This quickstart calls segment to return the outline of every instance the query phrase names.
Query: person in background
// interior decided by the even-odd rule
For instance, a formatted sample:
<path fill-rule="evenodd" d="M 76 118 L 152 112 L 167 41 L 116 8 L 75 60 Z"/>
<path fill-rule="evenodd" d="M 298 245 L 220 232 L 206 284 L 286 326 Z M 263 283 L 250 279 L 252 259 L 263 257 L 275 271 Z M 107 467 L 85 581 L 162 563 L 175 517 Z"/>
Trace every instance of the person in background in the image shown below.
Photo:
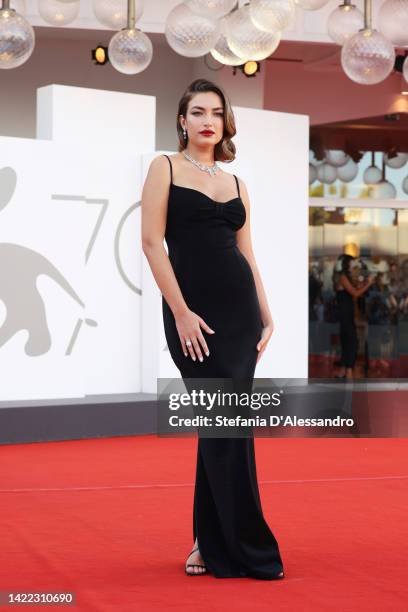
<path fill-rule="evenodd" d="M 344 254 L 340 257 L 340 270 L 338 275 L 336 275 L 334 288 L 336 293 L 336 299 L 338 307 L 338 315 L 340 326 L 341 357 L 339 362 L 340 368 L 336 377 L 340 378 L 353 379 L 353 370 L 357 358 L 358 346 L 358 340 L 354 314 L 354 298 L 357 298 L 364 294 L 375 281 L 375 275 L 370 275 L 367 280 L 362 286 L 357 288 L 352 282 L 351 271 L 351 266 L 355 263 L 355 258 L 350 255 Z"/>

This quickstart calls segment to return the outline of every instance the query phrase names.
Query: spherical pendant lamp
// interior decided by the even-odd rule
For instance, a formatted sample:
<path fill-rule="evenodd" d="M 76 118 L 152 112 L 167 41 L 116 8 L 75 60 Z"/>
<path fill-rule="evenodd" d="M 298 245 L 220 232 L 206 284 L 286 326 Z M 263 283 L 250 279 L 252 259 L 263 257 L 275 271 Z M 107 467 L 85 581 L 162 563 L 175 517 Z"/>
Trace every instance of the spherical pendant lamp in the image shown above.
<path fill-rule="evenodd" d="M 145 70 L 152 60 L 153 52 L 152 44 L 148 36 L 143 32 L 135 28 L 121 30 L 114 35 L 110 41 L 108 48 L 109 60 L 113 67 L 121 73 L 129 75 L 137 74 Z"/>
<path fill-rule="evenodd" d="M 355 34 L 364 27 L 364 17 L 361 11 L 357 7 L 346 0 L 345 3 L 336 8 L 328 17 L 327 28 L 330 38 L 339 45 L 343 45 L 347 39 Z"/>
<path fill-rule="evenodd" d="M 407 54 L 403 63 L 403 76 L 406 82 L 408 83 L 408 56 Z"/>
<path fill-rule="evenodd" d="M 187 57 L 199 57 L 207 54 L 215 45 L 220 34 L 220 25 L 218 20 L 210 18 L 206 16 L 198 14 L 191 10 L 187 4 L 179 4 L 171 10 L 167 17 L 165 24 L 165 35 L 168 43 L 172 49 L 181 55 Z"/>
<path fill-rule="evenodd" d="M 317 167 L 317 176 L 320 182 L 327 184 L 332 184 L 337 178 L 337 169 L 331 165 L 325 162 Z"/>
<path fill-rule="evenodd" d="M 395 51 L 392 43 L 376 30 L 369 29 L 365 29 L 346 40 L 342 48 L 341 55 L 341 60 L 342 66 L 345 72 L 350 79 L 359 84 L 366 85 L 370 85 L 379 83 L 386 79 L 393 70 L 395 59 Z"/>
<path fill-rule="evenodd" d="M 364 183 L 368 185 L 377 183 L 381 181 L 382 175 L 381 169 L 374 165 L 369 165 L 365 170 L 363 174 L 363 179 Z"/>
<path fill-rule="evenodd" d="M 397 194 L 395 186 L 387 180 L 384 180 L 372 186 L 372 198 L 377 199 L 391 199 L 395 198 Z"/>
<path fill-rule="evenodd" d="M 408 4 L 407 0 L 386 0 L 382 6 L 380 7 L 378 19 L 380 32 L 396 46 L 408 46 Z"/>
<path fill-rule="evenodd" d="M 254 24 L 258 29 L 269 32 L 283 31 L 286 28 L 292 25 L 295 15 L 295 4 L 294 0 L 251 0 L 249 7 L 250 16 Z"/>
<path fill-rule="evenodd" d="M 64 26 L 74 21 L 79 13 L 80 4 L 79 0 L 75 0 L 68 2 L 63 2 L 60 0 L 39 0 L 38 5 L 38 9 L 41 16 L 46 22 L 54 26 Z"/>
<path fill-rule="evenodd" d="M 250 16 L 250 5 L 244 5 L 239 9 L 232 12 L 229 17 L 227 23 L 227 38 L 228 44 L 232 51 L 238 56 L 247 57 L 255 61 L 260 61 L 271 55 L 275 51 L 279 44 L 281 37 L 281 32 L 265 32 L 258 29 L 253 23 Z"/>
<path fill-rule="evenodd" d="M 34 50 L 35 42 L 35 35 L 34 30 L 28 21 L 14 10 L 10 9 L 2 9 L 0 12 L 0 69 L 13 69 L 25 63 L 29 58 Z"/>
<path fill-rule="evenodd" d="M 405 165 L 408 160 L 408 153 L 403 153 L 399 152 L 395 155 L 397 156 L 389 157 L 387 153 L 385 153 L 384 158 L 385 164 L 389 167 L 394 169 L 398 169 L 403 167 Z"/>
<path fill-rule="evenodd" d="M 326 160 L 333 166 L 338 167 L 344 166 L 348 161 L 349 157 L 344 151 L 340 150 L 327 150 L 325 153 Z"/>
<path fill-rule="evenodd" d="M 393 44 L 379 32 L 372 28 L 372 17 L 371 0 L 366 0 L 365 4 L 364 23 L 363 29 L 346 40 L 341 51 L 341 62 L 344 71 L 350 79 L 359 84 L 366 85 L 370 85 L 379 83 L 386 79 L 393 70 L 395 62 L 395 50 Z"/>
<path fill-rule="evenodd" d="M 108 51 L 110 62 L 115 69 L 124 74 L 131 75 L 137 74 L 145 70 L 152 60 L 153 54 L 153 47 L 150 38 L 143 32 L 139 29 L 135 27 L 135 5 L 134 0 L 128 0 L 128 4 L 127 25 L 113 36 L 109 42 Z"/>
<path fill-rule="evenodd" d="M 342 166 L 337 168 L 337 175 L 340 180 L 346 183 L 352 182 L 358 174 L 358 164 L 354 160 L 349 157 L 347 163 Z"/>
<path fill-rule="evenodd" d="M 233 53 L 228 44 L 227 37 L 227 19 L 229 18 L 228 16 L 220 19 L 220 34 L 216 43 L 214 47 L 210 50 L 210 54 L 219 62 L 225 65 L 236 66 L 243 65 L 248 58 L 244 58 L 240 57 Z"/>

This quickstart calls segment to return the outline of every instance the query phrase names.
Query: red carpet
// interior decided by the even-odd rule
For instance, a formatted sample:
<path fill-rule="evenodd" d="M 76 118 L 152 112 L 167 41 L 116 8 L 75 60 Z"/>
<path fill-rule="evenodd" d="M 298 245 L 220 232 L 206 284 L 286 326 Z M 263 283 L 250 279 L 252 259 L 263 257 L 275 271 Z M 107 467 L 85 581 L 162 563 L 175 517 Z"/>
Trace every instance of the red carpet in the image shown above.
<path fill-rule="evenodd" d="M 196 439 L 164 439 L 147 436 L 5 446 L 0 446 L 1 532 L 0 591 L 76 591 L 77 607 L 48 606 L 35 609 L 73 609 L 83 611 L 113 611 L 188 610 L 192 612 L 214 610 L 362 611 L 408 611 L 408 519 L 408 439 L 256 439 L 257 467 L 264 513 L 279 542 L 286 573 L 284 581 L 262 581 L 245 578 L 217 579 L 210 575 L 191 577 L 184 575 L 184 561 L 192 546 L 192 510 Z"/>

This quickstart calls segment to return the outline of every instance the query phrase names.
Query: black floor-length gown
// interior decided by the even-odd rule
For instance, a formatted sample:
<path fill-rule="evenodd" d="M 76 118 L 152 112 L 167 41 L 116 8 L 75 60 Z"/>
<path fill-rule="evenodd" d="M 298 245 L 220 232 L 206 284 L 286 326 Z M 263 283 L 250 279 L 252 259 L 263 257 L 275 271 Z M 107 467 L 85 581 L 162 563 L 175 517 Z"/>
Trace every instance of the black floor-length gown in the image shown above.
<path fill-rule="evenodd" d="M 198 190 L 173 184 L 172 160 L 167 156 L 170 164 L 171 179 L 165 236 L 170 260 L 184 298 L 189 308 L 204 319 L 216 334 L 211 334 L 201 329 L 211 354 L 207 357 L 203 354 L 203 362 L 184 356 L 172 311 L 163 296 L 162 303 L 165 334 L 170 353 L 184 380 L 199 377 L 253 380 L 258 353 L 255 346 L 261 337 L 262 323 L 255 283 L 250 265 L 237 246 L 235 232 L 243 226 L 246 216 L 245 207 L 240 197 L 239 182 L 234 174 L 238 195 L 227 202 L 217 202 Z M 235 577 L 248 576 L 261 579 L 274 579 L 284 570 L 277 542 L 263 516 L 258 488 L 253 437 L 225 438 L 198 437 L 193 517 L 193 542 L 197 536 L 199 550 L 208 570 L 216 577 Z"/>
<path fill-rule="evenodd" d="M 357 330 L 354 317 L 354 303 L 352 295 L 345 289 L 341 289 L 336 291 L 336 296 L 338 308 L 340 328 L 341 356 L 339 361 L 341 365 L 347 368 L 353 368 L 356 362 L 358 353 L 358 341 Z"/>

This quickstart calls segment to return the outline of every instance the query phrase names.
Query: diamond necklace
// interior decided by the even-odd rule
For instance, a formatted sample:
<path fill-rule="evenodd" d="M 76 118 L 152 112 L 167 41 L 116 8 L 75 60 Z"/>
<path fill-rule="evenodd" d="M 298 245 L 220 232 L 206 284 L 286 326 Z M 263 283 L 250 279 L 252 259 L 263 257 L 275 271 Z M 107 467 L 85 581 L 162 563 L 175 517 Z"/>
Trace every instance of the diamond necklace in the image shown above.
<path fill-rule="evenodd" d="M 183 155 L 201 170 L 209 173 L 211 177 L 212 176 L 215 176 L 216 172 L 219 171 L 219 167 L 216 161 L 213 166 L 208 166 L 198 161 L 193 158 L 187 153 L 183 150 Z"/>

